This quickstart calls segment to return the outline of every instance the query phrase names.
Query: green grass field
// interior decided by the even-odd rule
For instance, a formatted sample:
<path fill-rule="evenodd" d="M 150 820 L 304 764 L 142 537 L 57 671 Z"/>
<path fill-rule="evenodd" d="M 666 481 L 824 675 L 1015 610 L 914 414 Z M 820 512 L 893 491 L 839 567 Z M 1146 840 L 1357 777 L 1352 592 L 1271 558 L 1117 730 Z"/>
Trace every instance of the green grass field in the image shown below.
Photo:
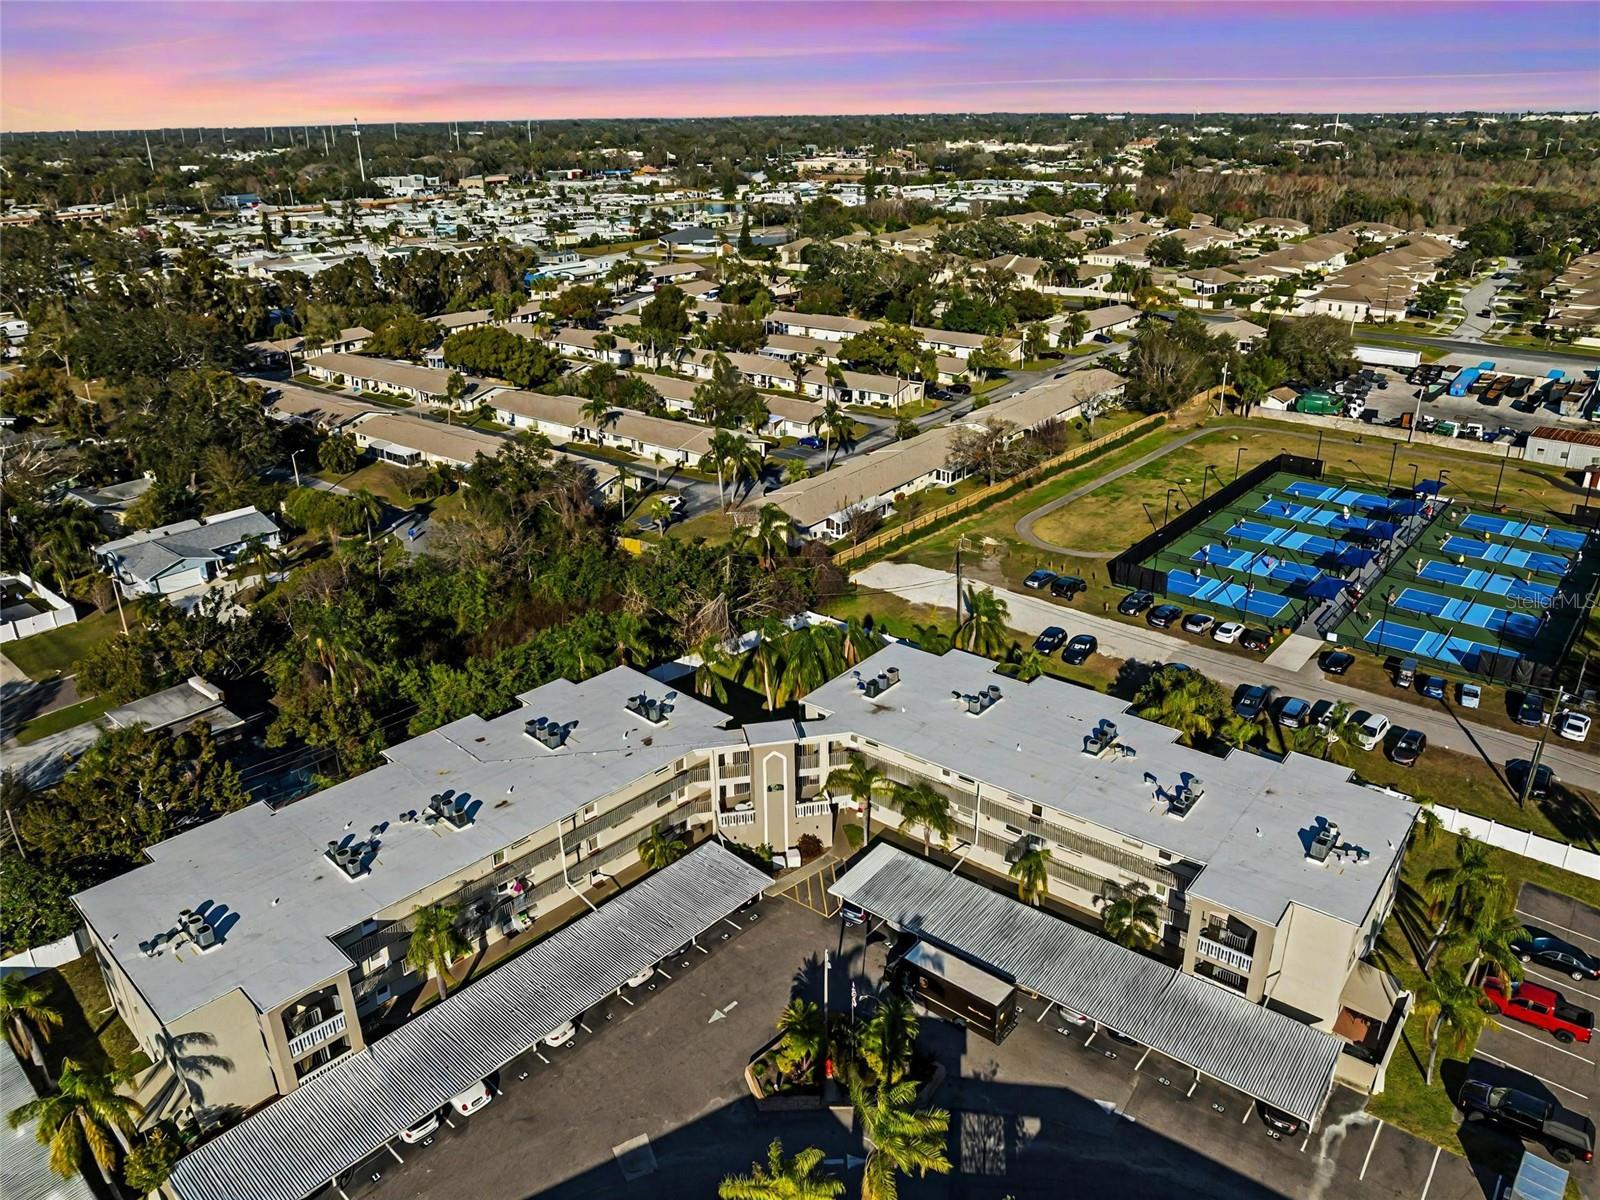
<path fill-rule="evenodd" d="M 120 631 L 121 626 L 115 610 L 93 614 L 70 625 L 6 644 L 3 648 L 4 655 L 33 680 L 43 680 L 72 672 L 76 661 L 95 645 Z"/>

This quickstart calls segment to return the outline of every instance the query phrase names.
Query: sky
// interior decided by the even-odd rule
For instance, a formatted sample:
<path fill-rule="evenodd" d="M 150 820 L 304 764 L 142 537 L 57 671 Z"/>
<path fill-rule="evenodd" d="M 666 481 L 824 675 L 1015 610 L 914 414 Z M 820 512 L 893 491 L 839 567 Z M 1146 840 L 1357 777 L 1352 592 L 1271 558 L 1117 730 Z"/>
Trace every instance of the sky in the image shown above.
<path fill-rule="evenodd" d="M 8 130 L 294 124 L 362 121 L 911 112 L 1321 111 L 1600 109 L 1600 5 L 1591 0 L 1557 3 L 1260 2 L 1142 3 L 878 3 L 771 0 L 603 0 L 503 3 L 474 0 L 117 2 L 6 0 L 0 6 L 0 128 Z"/>

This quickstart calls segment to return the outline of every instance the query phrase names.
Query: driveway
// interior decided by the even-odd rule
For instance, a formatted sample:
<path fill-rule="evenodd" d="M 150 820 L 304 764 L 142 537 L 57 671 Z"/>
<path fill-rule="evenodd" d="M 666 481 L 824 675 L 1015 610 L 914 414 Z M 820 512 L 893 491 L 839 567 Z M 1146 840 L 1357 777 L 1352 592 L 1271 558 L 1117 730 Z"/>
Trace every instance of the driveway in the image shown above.
<path fill-rule="evenodd" d="M 1257 682 L 1312 701 L 1324 697 L 1384 713 L 1398 726 L 1423 730 L 1432 745 L 1486 758 L 1497 765 L 1514 758 L 1529 759 L 1534 742 L 1519 734 L 1465 722 L 1453 710 L 1441 704 L 1419 705 L 1400 692 L 1370 693 L 1323 675 L 1314 660 L 1293 671 L 1213 648 L 1208 642 L 1161 632 L 1142 624 L 1129 624 L 1030 594 L 995 587 L 994 594 L 1008 605 L 1010 626 L 1022 632 L 1035 635 L 1049 625 L 1063 625 L 1070 635 L 1086 631 L 1098 637 L 1102 652 L 1110 657 L 1156 663 L 1181 660 L 1228 686 Z M 892 592 L 913 603 L 955 609 L 955 579 L 952 573 L 911 564 L 879 561 L 853 575 L 854 583 Z M 1563 746 L 1551 736 L 1541 758 L 1566 782 L 1591 790 L 1600 787 L 1600 772 L 1592 756 Z"/>

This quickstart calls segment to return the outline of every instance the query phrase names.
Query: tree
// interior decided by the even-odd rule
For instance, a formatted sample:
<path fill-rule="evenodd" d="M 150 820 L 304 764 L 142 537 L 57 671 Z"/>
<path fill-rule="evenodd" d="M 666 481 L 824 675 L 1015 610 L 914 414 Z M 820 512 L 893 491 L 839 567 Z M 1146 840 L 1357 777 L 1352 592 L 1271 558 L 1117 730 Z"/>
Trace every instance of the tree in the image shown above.
<path fill-rule="evenodd" d="M 910 1066 L 918 1028 L 918 1021 L 912 1001 L 904 995 L 890 994 L 882 999 L 873 1015 L 863 1025 L 856 1047 L 878 1084 L 895 1084 L 904 1078 Z"/>
<path fill-rule="evenodd" d="M 1452 1054 L 1464 1053 L 1475 1041 L 1484 1028 L 1494 1026 L 1481 1004 L 1482 995 L 1453 970 L 1440 970 L 1422 980 L 1418 990 L 1416 1013 L 1426 1023 L 1429 1052 L 1425 1073 L 1425 1083 L 1431 1086 L 1440 1050 L 1447 1047 Z"/>
<path fill-rule="evenodd" d="M 1438 940 L 1438 954 L 1441 961 L 1459 961 L 1471 958 L 1463 977 L 1474 980 L 1482 963 L 1488 962 L 1500 977 L 1514 980 L 1523 977 L 1521 955 L 1513 945 L 1526 939 L 1527 934 L 1521 918 L 1503 903 L 1482 906 L 1467 914 L 1465 922 L 1447 930 Z"/>
<path fill-rule="evenodd" d="M 920 825 L 922 829 L 925 855 L 931 851 L 931 836 L 935 831 L 940 835 L 942 844 L 947 843 L 956 826 L 948 797 L 927 781 L 911 784 L 893 784 L 894 805 L 900 813 L 902 827 Z"/>
<path fill-rule="evenodd" d="M 569 287 L 544 301 L 542 311 L 555 319 L 590 328 L 595 327 L 599 322 L 601 309 L 610 299 L 608 289 L 597 285 L 578 284 Z"/>
<path fill-rule="evenodd" d="M 52 1001 L 52 988 L 43 976 L 29 977 L 16 972 L 0 976 L 0 1021 L 4 1022 L 9 1037 L 19 1059 L 36 1063 L 42 1062 L 37 1044 L 40 1039 L 48 1040 L 50 1028 L 60 1028 L 63 1019 L 60 1010 Z"/>
<path fill-rule="evenodd" d="M 1082 344 L 1087 336 L 1090 323 L 1088 316 L 1081 311 L 1074 311 L 1066 319 L 1058 336 L 1058 347 L 1064 350 L 1070 350 Z"/>
<path fill-rule="evenodd" d="M 831 394 L 823 403 L 821 411 L 809 422 L 809 428 L 823 437 L 828 455 L 827 466 L 831 470 L 838 446 L 849 443 L 854 430 L 854 421 Z"/>
<path fill-rule="evenodd" d="M 130 1150 L 124 1164 L 123 1175 L 128 1186 L 140 1195 L 148 1195 L 161 1189 L 184 1151 L 180 1139 L 164 1125 L 158 1125 L 139 1143 Z"/>
<path fill-rule="evenodd" d="M 781 653 L 782 663 L 778 693 L 780 701 L 799 697 L 819 687 L 839 669 L 842 659 L 841 638 L 837 627 L 830 624 L 811 624 L 807 623 L 784 636 Z"/>
<path fill-rule="evenodd" d="M 906 378 L 919 378 L 929 382 L 937 377 L 937 371 L 932 353 L 923 347 L 919 335 L 909 325 L 882 323 L 852 336 L 840 345 L 838 353 L 840 359 L 856 370 Z"/>
<path fill-rule="evenodd" d="M 1043 358 L 1050 348 L 1050 340 L 1048 330 L 1042 323 L 1029 324 L 1024 332 L 1024 357 L 1031 361 L 1035 361 Z"/>
<path fill-rule="evenodd" d="M 720 1182 L 718 1192 L 722 1200 L 831 1200 L 844 1192 L 846 1185 L 832 1176 L 818 1173 L 824 1159 L 823 1151 L 814 1147 L 803 1150 L 790 1159 L 784 1159 L 781 1139 L 774 1139 L 769 1146 L 767 1164 L 754 1163 L 748 1176 L 730 1176 Z"/>
<path fill-rule="evenodd" d="M 1486 846 L 1469 836 L 1461 835 L 1455 842 L 1453 862 L 1428 871 L 1423 880 L 1422 893 L 1433 906 L 1438 918 L 1434 945 L 1457 923 L 1485 909 L 1493 911 L 1502 910 L 1510 901 L 1513 889 L 1505 873 L 1491 856 Z M 1424 958 L 1431 958 L 1435 947 L 1430 948 Z"/>
<path fill-rule="evenodd" d="M 1187 260 L 1187 251 L 1183 241 L 1174 235 L 1165 235 L 1150 242 L 1146 249 L 1146 257 L 1155 266 L 1169 268 L 1182 266 Z"/>
<path fill-rule="evenodd" d="M 1010 867 L 1008 873 L 1017 883 L 1019 901 L 1038 905 L 1049 892 L 1049 876 L 1048 867 L 1052 857 L 1049 849 L 1036 843 L 1030 843 L 1029 847 Z"/>
<path fill-rule="evenodd" d="M 919 1091 L 915 1081 L 907 1079 L 893 1084 L 880 1084 L 870 1091 L 859 1083 L 852 1086 L 851 1096 L 868 1150 L 862 1184 L 862 1200 L 896 1200 L 898 1175 L 925 1177 L 928 1173 L 945 1174 L 951 1170 L 946 1148 L 949 1126 L 949 1112 L 941 1109 L 913 1109 Z"/>
<path fill-rule="evenodd" d="M 420 360 L 424 353 L 439 342 L 442 332 L 440 326 L 409 311 L 401 311 L 379 325 L 363 349 L 376 356 L 415 361 Z"/>
<path fill-rule="evenodd" d="M 256 573 L 260 586 L 265 586 L 271 573 L 281 567 L 284 561 L 281 552 L 263 535 L 251 535 L 246 541 L 236 560 L 242 570 Z"/>
<path fill-rule="evenodd" d="M 989 485 L 1015 473 L 1023 464 L 1023 449 L 1015 423 L 1002 419 L 991 419 L 975 425 L 965 424 L 958 427 L 950 440 L 946 463 L 954 471 L 967 474 L 981 474 Z"/>
<path fill-rule="evenodd" d="M 359 464 L 362 452 L 360 446 L 352 436 L 342 433 L 335 433 L 323 440 L 317 447 L 318 464 L 324 469 L 338 475 L 346 475 L 352 473 Z"/>
<path fill-rule="evenodd" d="M 1111 889 L 1102 907 L 1103 928 L 1107 936 L 1120 945 L 1134 950 L 1152 950 L 1159 942 L 1163 920 L 1158 900 L 1143 883 L 1131 883 L 1126 885 L 1110 885 Z"/>
<path fill-rule="evenodd" d="M 115 1130 L 130 1135 L 135 1131 L 137 1118 L 144 1110 L 135 1100 L 118 1092 L 117 1087 L 132 1077 L 124 1073 L 103 1074 L 86 1068 L 70 1058 L 63 1063 L 61 1075 L 53 1090 L 11 1111 L 8 1120 L 14 1130 L 30 1121 L 37 1121 L 36 1137 L 40 1144 L 50 1147 L 50 1166 L 56 1173 L 68 1178 L 81 1174 L 86 1166 L 86 1152 L 91 1155 L 106 1179 L 111 1181 L 118 1157 Z"/>
<path fill-rule="evenodd" d="M 978 373 L 985 378 L 992 378 L 1015 365 L 999 337 L 988 337 L 980 347 L 969 354 L 967 361 L 969 369 Z"/>
<path fill-rule="evenodd" d="M 613 418 L 613 408 L 605 396 L 594 396 L 586 400 L 580 410 L 582 418 L 592 424 L 598 433 L 603 432 L 606 426 Z"/>
<path fill-rule="evenodd" d="M 659 366 L 663 356 L 678 346 L 690 329 L 689 304 L 686 294 L 675 285 L 667 284 L 659 287 L 652 299 L 639 312 L 640 342 L 652 357 L 655 365 Z"/>
<path fill-rule="evenodd" d="M 1418 289 L 1415 301 L 1416 309 L 1429 317 L 1443 312 L 1448 308 L 1450 296 L 1449 289 L 1437 282 L 1429 282 Z"/>
<path fill-rule="evenodd" d="M 448 366 L 477 375 L 503 379 L 519 388 L 539 388 L 559 378 L 564 368 L 558 353 L 544 342 L 528 339 L 500 326 L 483 326 L 453 333 L 445 341 L 440 353 Z"/>
<path fill-rule="evenodd" d="M 1245 749 L 1260 733 L 1260 727 L 1256 721 L 1231 712 L 1223 721 L 1219 733 L 1223 742 L 1239 750 Z"/>
<path fill-rule="evenodd" d="M 1229 711 L 1227 696 L 1216 682 L 1197 671 L 1165 666 L 1153 673 L 1135 695 L 1133 707 L 1139 716 L 1178 729 L 1191 746 L 1199 746 L 1211 738 Z"/>
<path fill-rule="evenodd" d="M 777 1021 L 777 1030 L 782 1035 L 777 1058 L 779 1069 L 792 1078 L 807 1079 L 822 1049 L 824 1017 L 816 1003 L 797 998 L 789 1003 Z"/>
<path fill-rule="evenodd" d="M 412 915 L 412 934 L 405 958 L 406 965 L 412 970 L 435 976 L 438 980 L 440 1000 L 444 999 L 450 987 L 450 965 L 470 952 L 470 946 L 456 926 L 458 909 L 442 903 L 417 908 Z"/>
<path fill-rule="evenodd" d="M 648 870 L 658 870 L 678 860 L 687 851 L 684 843 L 677 833 L 665 829 L 663 823 L 657 822 L 646 837 L 641 841 L 638 848 L 641 861 Z"/>
<path fill-rule="evenodd" d="M 1353 342 L 1347 324 L 1331 316 L 1317 315 L 1312 317 L 1273 320 L 1270 324 L 1266 340 L 1266 350 L 1283 365 L 1288 377 L 1309 380 L 1321 380 L 1342 376 L 1355 365 Z"/>
<path fill-rule="evenodd" d="M 788 557 L 792 523 L 789 515 L 776 505 L 768 503 L 763 505 L 758 514 L 758 520 L 750 539 L 756 548 L 758 561 L 763 569 L 771 571 L 781 559 Z"/>
<path fill-rule="evenodd" d="M 894 784 L 886 774 L 871 764 L 860 753 L 850 752 L 846 766 L 831 768 L 825 781 L 829 789 L 839 788 L 847 792 L 862 808 L 864 820 L 864 841 L 871 841 L 871 807 L 873 791 L 890 791 Z"/>
<path fill-rule="evenodd" d="M 71 934 L 80 922 L 71 898 L 87 884 L 77 878 L 69 867 L 58 861 L 44 862 L 30 861 L 15 853 L 0 854 L 0 944 L 10 953 L 46 944 Z"/>
<path fill-rule="evenodd" d="M 968 585 L 964 597 L 966 615 L 954 638 L 954 645 L 980 654 L 993 655 L 1002 651 L 1007 643 L 1009 634 L 1007 623 L 1009 612 L 1006 602 L 995 595 L 992 589 L 980 589 L 975 585 Z"/>
<path fill-rule="evenodd" d="M 694 684 L 696 692 L 702 696 L 720 703 L 726 703 L 728 678 L 736 661 L 723 647 L 722 639 L 712 635 L 703 639 L 694 652 L 701 662 L 695 669 Z"/>
<path fill-rule="evenodd" d="M 1016 660 L 1016 678 L 1022 682 L 1031 682 L 1041 676 L 1044 672 L 1045 657 L 1035 648 L 1031 647 Z"/>

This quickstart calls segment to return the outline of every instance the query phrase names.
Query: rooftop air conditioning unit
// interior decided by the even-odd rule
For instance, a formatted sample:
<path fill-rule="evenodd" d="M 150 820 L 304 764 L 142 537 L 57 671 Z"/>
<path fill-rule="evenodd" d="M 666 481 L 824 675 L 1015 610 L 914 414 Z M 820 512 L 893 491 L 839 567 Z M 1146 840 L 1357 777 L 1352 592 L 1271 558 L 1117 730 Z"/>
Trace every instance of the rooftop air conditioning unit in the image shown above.
<path fill-rule="evenodd" d="M 1306 856 L 1316 862 L 1325 862 L 1338 842 L 1339 828 L 1336 824 L 1328 821 L 1324 818 L 1319 818 L 1321 823 L 1314 836 Z"/>
<path fill-rule="evenodd" d="M 213 948 L 219 943 L 214 929 L 210 924 L 203 922 L 193 928 L 192 937 L 195 945 L 202 951 Z"/>

